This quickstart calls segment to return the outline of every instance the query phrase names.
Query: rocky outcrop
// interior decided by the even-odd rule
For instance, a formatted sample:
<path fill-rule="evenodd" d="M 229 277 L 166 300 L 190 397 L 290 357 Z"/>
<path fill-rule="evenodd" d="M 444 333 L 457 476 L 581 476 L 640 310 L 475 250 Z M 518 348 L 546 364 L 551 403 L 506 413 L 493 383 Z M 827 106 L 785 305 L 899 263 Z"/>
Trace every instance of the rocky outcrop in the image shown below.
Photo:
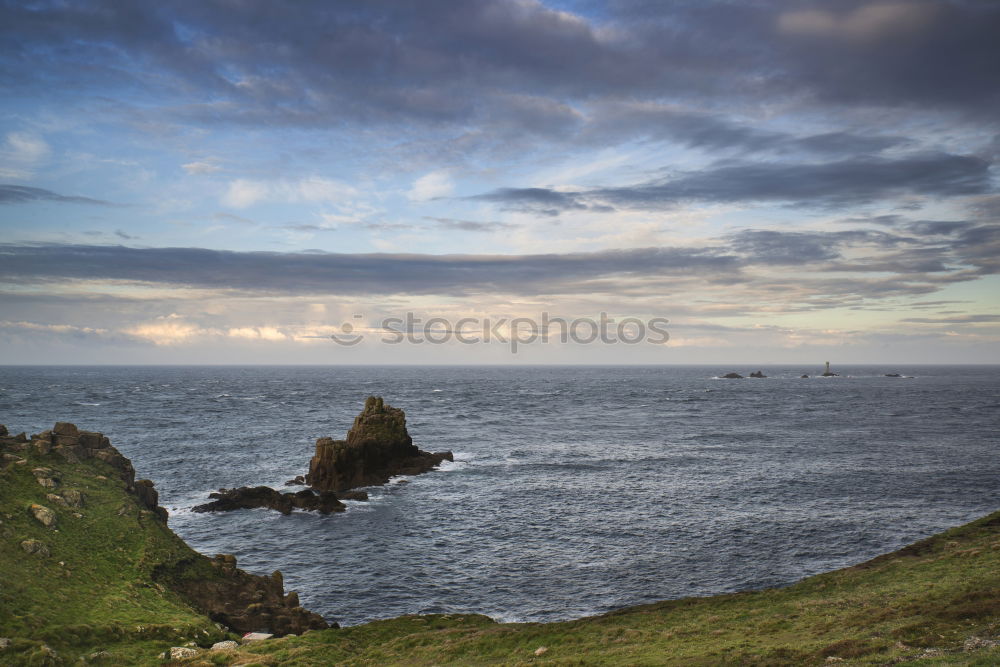
<path fill-rule="evenodd" d="M 414 445 L 406 427 L 405 415 L 402 410 L 385 404 L 381 397 L 369 396 L 364 408 L 356 418 L 344 441 L 326 437 L 318 439 L 306 479 L 307 484 L 318 491 L 342 491 L 358 487 L 383 484 L 395 475 L 413 475 L 429 471 L 445 460 L 453 461 L 452 452 L 431 453 L 420 450 Z"/>
<path fill-rule="evenodd" d="M 734 372 L 731 372 L 721 376 L 724 379 L 744 379 L 744 376 Z"/>
<path fill-rule="evenodd" d="M 209 495 L 214 501 L 193 508 L 194 512 L 228 511 L 237 509 L 268 508 L 279 511 L 288 516 L 295 508 L 310 511 L 317 511 L 324 514 L 343 511 L 347 508 L 333 492 L 317 492 L 307 489 L 294 493 L 282 493 L 264 485 L 256 487 L 241 487 L 234 489 L 222 489 Z"/>
<path fill-rule="evenodd" d="M 307 630 L 337 627 L 335 623 L 331 626 L 319 615 L 300 606 L 297 593 L 284 593 L 282 572 L 276 571 L 268 576 L 253 575 L 237 568 L 235 555 L 221 554 L 210 560 L 210 568 L 207 572 L 204 567 L 204 557 L 192 558 L 154 571 L 153 580 L 168 586 L 179 593 L 194 607 L 212 619 L 239 633 L 267 631 L 276 635 L 299 634 Z"/>
<path fill-rule="evenodd" d="M 53 428 L 27 438 L 22 433 L 17 436 L 0 435 L 0 445 L 9 450 L 32 451 L 43 456 L 55 454 L 68 463 L 78 463 L 90 459 L 102 461 L 112 467 L 125 485 L 127 491 L 136 496 L 142 506 L 163 522 L 167 521 L 167 510 L 158 505 L 158 494 L 151 480 L 135 480 L 135 471 L 131 461 L 110 444 L 110 440 L 101 433 L 81 430 L 74 424 L 66 422 L 57 422 Z M 52 490 L 59 486 L 59 474 L 49 467 L 40 467 L 32 470 L 39 484 Z M 82 494 L 74 490 L 67 490 L 61 495 L 69 505 L 81 506 L 83 502 Z"/>
<path fill-rule="evenodd" d="M 762 379 L 767 377 L 768 376 L 764 375 L 762 371 L 758 370 L 758 371 L 750 373 L 749 377 Z"/>
<path fill-rule="evenodd" d="M 221 554 L 213 559 L 194 552 L 168 528 L 153 482 L 135 479 L 134 467 L 101 433 L 82 431 L 72 424 L 60 422 L 51 430 L 28 438 L 24 435 L 10 436 L 6 428 L 0 425 L 0 454 L 12 454 L 25 466 L 12 461 L 0 468 L 0 489 L 23 489 L 19 501 L 29 524 L 36 532 L 35 538 L 19 539 L 21 557 L 37 559 L 87 559 L 94 562 L 120 562 L 122 549 L 110 538 L 86 553 L 80 553 L 68 536 L 74 528 L 71 517 L 86 518 L 106 534 L 134 536 L 132 543 L 140 545 L 128 576 L 136 577 L 134 585 L 163 592 L 166 605 L 184 603 L 238 633 L 260 631 L 280 635 L 330 627 L 322 617 L 301 607 L 296 592 L 285 593 L 281 572 L 259 577 L 237 569 L 235 557 Z M 121 586 L 116 571 L 101 572 L 86 583 L 86 595 L 102 595 Z M 309 490 L 297 495 L 310 495 L 319 506 L 322 495 Z M 4 488 L 7 476 L 24 481 Z M 333 494 L 328 494 L 327 506 L 340 505 Z M 85 495 L 80 489 L 83 479 L 91 486 Z M 154 619 L 158 611 L 149 611 Z"/>

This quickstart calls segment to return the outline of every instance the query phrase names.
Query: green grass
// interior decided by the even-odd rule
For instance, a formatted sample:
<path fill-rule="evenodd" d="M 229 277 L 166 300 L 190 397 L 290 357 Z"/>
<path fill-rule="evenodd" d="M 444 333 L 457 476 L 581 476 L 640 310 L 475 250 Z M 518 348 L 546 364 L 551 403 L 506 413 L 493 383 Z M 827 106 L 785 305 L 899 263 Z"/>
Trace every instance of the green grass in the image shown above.
<path fill-rule="evenodd" d="M 1000 648 L 985 646 L 963 650 L 970 638 L 1000 640 L 1000 517 L 998 513 L 858 566 L 811 577 L 787 588 L 664 602 L 573 621 L 543 624 L 499 624 L 477 615 L 409 616 L 260 643 L 229 652 L 203 652 L 187 664 L 220 665 L 799 665 L 824 664 L 1000 665 Z M 0 636 L 14 639 L 0 654 L 0 664 L 68 664 L 101 650 L 108 653 L 98 664 L 157 665 L 163 649 L 195 641 L 204 646 L 224 638 L 222 632 L 173 593 L 154 582 L 152 571 L 191 559 L 195 553 L 161 523 L 140 508 L 111 468 L 96 460 L 70 466 L 55 456 L 28 455 L 27 465 L 7 465 L 0 476 Z M 41 464 L 61 472 L 61 489 L 76 488 L 86 494 L 86 506 L 76 511 L 50 502 L 30 471 Z M 43 526 L 27 510 L 35 502 L 57 511 L 57 531 Z M 37 538 L 52 550 L 48 557 L 23 553 L 21 541 Z M 212 576 L 206 561 L 197 573 L 199 577 Z M 46 657 L 43 644 L 57 651 L 59 658 Z"/>
<path fill-rule="evenodd" d="M 196 612 L 174 593 L 153 582 L 152 570 L 159 565 L 169 565 L 196 555 L 184 542 L 140 506 L 111 467 L 95 459 L 71 466 L 58 456 L 17 453 L 29 460 L 23 465 L 11 464 L 0 475 L 0 637 L 29 638 L 22 651 L 12 647 L 0 654 L 0 663 L 42 664 L 39 649 L 44 643 L 67 659 L 104 650 L 118 656 L 123 664 L 130 664 L 144 654 L 189 641 L 217 641 L 225 636 L 207 617 Z M 50 493 L 59 494 L 67 489 L 81 490 L 86 500 L 82 508 L 65 508 L 45 496 Z M 62 483 L 55 490 L 41 487 L 30 470 L 43 466 L 57 471 Z M 28 507 L 35 502 L 56 511 L 57 521 L 53 528 L 46 528 L 30 514 Z M 51 555 L 46 557 L 24 553 L 21 541 L 37 539 L 48 547 Z"/>

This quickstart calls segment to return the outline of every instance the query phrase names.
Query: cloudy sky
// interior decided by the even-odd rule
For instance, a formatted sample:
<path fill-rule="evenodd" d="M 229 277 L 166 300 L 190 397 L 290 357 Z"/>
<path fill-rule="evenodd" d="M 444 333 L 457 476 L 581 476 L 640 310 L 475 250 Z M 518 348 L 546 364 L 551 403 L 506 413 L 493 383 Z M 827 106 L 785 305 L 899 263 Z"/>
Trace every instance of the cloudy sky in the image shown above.
<path fill-rule="evenodd" d="M 820 363 L 825 360 L 873 363 L 1000 363 L 1000 189 L 1000 3 L 987 0 L 838 1 L 461 0 L 73 2 L 0 2 L 0 363 Z M 536 343 L 512 352 L 505 344 L 386 344 L 378 332 L 384 319 L 407 314 L 450 322 L 510 318 L 667 318 L 669 343 Z M 346 322 L 360 344 L 338 345 Z"/>

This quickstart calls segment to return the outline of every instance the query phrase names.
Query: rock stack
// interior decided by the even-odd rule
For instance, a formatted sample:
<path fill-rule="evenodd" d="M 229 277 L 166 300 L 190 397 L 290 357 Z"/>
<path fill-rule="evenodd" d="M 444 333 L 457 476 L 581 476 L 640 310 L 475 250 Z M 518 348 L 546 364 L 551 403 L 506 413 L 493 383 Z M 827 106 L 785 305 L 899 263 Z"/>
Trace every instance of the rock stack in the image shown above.
<path fill-rule="evenodd" d="M 364 486 L 383 484 L 395 475 L 412 475 L 429 471 L 445 460 L 453 461 L 452 452 L 433 453 L 422 451 L 414 445 L 406 427 L 405 415 L 402 410 L 385 404 L 381 397 L 370 396 L 348 432 L 346 440 L 335 440 L 328 437 L 318 438 L 306 480 L 307 484 L 317 491 L 341 491 Z"/>

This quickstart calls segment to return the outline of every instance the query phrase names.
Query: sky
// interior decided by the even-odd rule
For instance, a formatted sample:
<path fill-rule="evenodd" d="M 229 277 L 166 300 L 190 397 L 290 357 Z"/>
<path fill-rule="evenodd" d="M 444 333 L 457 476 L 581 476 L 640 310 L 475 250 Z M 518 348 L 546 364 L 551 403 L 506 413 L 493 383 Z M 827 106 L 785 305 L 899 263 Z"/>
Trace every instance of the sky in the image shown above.
<path fill-rule="evenodd" d="M 644 364 L 1000 363 L 1000 39 L 1000 3 L 987 0 L 836 1 L 464 0 L 313 0 L 31 1 L 0 0 L 0 363 L 231 364 L 543 364 L 547 363 Z"/>

